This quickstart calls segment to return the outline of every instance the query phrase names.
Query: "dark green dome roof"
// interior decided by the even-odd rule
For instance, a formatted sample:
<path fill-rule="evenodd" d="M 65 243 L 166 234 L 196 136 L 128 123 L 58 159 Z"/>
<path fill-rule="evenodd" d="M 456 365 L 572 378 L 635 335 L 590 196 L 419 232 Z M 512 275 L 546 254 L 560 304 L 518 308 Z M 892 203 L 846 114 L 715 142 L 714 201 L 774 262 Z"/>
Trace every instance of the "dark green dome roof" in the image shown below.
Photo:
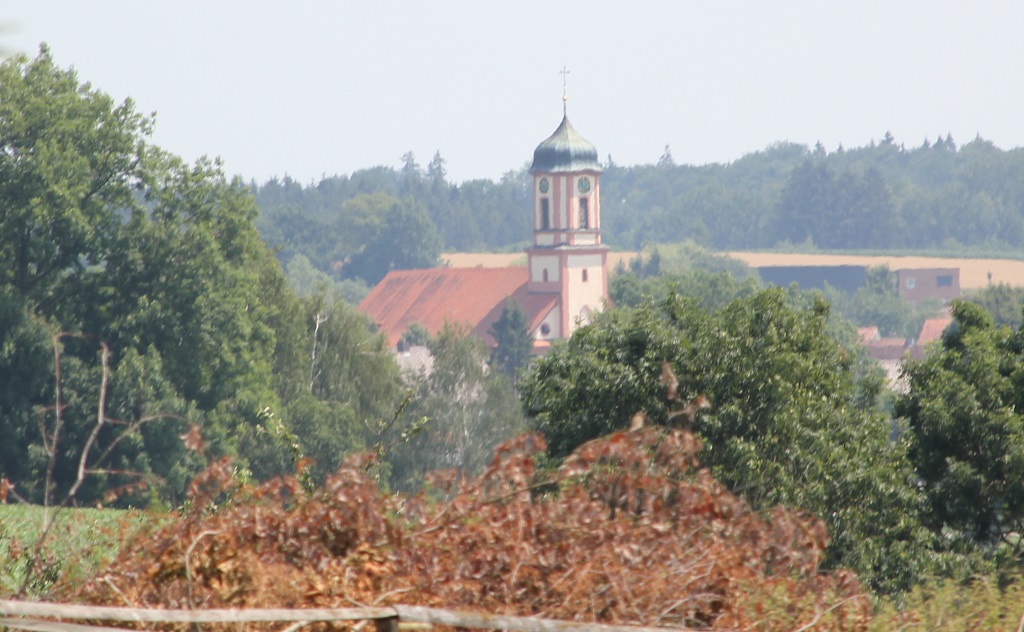
<path fill-rule="evenodd" d="M 594 171 L 601 171 L 595 146 L 581 136 L 572 126 L 565 115 L 562 122 L 552 135 L 538 145 L 535 150 L 530 172 L 560 172 L 589 170 Z"/>

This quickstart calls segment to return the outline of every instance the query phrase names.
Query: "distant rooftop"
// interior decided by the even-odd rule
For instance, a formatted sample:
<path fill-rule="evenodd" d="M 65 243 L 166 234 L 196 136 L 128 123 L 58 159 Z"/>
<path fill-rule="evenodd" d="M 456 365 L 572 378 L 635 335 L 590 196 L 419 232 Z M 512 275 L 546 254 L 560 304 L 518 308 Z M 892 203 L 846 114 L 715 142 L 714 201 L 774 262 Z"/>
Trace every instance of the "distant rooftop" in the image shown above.
<path fill-rule="evenodd" d="M 943 332 L 951 324 L 953 320 L 951 316 L 944 316 L 935 318 L 927 319 L 923 324 L 918 337 L 916 343 L 919 346 L 932 342 L 940 340 Z"/>
<path fill-rule="evenodd" d="M 359 310 L 371 317 L 388 339 L 389 346 L 395 347 L 401 337 L 413 322 L 420 324 L 432 335 L 438 333 L 447 322 L 468 325 L 489 345 L 496 343 L 487 332 L 501 314 L 505 299 L 513 299 L 526 313 L 530 332 L 539 325 L 542 318 L 557 304 L 559 297 L 555 294 L 531 294 L 527 291 L 528 271 L 526 267 L 505 268 L 438 268 L 415 270 L 392 271 L 375 287 L 359 306 Z"/>

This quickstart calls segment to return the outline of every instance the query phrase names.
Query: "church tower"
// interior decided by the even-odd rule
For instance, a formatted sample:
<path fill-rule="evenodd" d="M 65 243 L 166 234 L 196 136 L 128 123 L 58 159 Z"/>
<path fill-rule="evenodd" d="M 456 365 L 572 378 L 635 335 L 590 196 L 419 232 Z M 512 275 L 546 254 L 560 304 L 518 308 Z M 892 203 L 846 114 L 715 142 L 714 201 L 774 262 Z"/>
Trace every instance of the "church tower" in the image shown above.
<path fill-rule="evenodd" d="M 563 119 L 555 131 L 536 147 L 530 171 L 533 187 L 533 244 L 527 249 L 528 267 L 488 268 L 434 268 L 422 270 L 392 270 L 370 292 L 358 307 L 387 335 L 390 346 L 395 347 L 413 322 L 434 334 L 451 322 L 468 324 L 488 345 L 496 345 L 492 329 L 510 299 L 519 305 L 526 316 L 535 354 L 545 353 L 554 340 L 568 338 L 580 325 L 586 323 L 608 303 L 608 250 L 601 242 L 600 167 L 596 148 L 573 129 L 563 107 Z"/>
<path fill-rule="evenodd" d="M 532 294 L 560 294 L 558 314 L 550 314 L 546 333 L 543 326 L 540 333 L 545 337 L 566 338 L 581 324 L 588 322 L 593 313 L 602 310 L 608 298 L 607 248 L 601 244 L 600 225 L 600 167 L 595 146 L 581 136 L 570 124 L 564 108 L 562 121 L 553 134 L 538 145 L 529 171 L 533 177 L 533 246 L 527 250 L 529 273 L 528 291 Z"/>

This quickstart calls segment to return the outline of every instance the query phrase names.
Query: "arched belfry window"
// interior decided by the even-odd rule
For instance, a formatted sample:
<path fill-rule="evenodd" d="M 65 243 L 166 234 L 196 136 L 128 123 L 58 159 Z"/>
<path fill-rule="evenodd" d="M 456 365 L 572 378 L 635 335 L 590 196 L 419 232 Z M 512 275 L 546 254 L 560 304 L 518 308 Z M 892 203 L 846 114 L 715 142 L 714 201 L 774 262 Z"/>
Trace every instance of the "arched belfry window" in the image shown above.
<path fill-rule="evenodd" d="M 586 196 L 579 198 L 579 228 L 584 229 L 588 229 L 590 224 L 589 219 L 589 200 Z"/>
<path fill-rule="evenodd" d="M 550 206 L 548 198 L 542 198 L 540 201 L 541 207 L 540 211 L 541 217 L 541 230 L 550 230 Z"/>

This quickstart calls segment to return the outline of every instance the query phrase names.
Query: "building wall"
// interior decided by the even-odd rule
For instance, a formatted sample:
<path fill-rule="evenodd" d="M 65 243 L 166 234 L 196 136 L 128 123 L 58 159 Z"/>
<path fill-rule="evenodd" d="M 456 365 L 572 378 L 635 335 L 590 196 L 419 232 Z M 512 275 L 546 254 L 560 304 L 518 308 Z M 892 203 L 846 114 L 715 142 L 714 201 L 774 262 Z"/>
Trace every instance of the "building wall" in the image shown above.
<path fill-rule="evenodd" d="M 566 279 L 564 284 L 565 290 L 563 301 L 565 330 L 569 336 L 579 324 L 586 324 L 592 315 L 602 310 L 607 295 L 605 267 L 606 252 L 591 252 L 593 253 L 568 255 L 565 268 Z"/>
<path fill-rule="evenodd" d="M 901 269 L 896 271 L 899 285 L 899 293 L 902 299 L 911 303 L 915 303 L 929 299 L 938 299 L 944 303 L 948 302 L 960 296 L 959 268 L 924 268 L 922 269 Z"/>
<path fill-rule="evenodd" d="M 560 305 L 556 305 L 556 307 L 549 312 L 538 326 L 534 337 L 541 340 L 553 340 L 562 338 L 561 319 L 561 310 Z"/>
<path fill-rule="evenodd" d="M 529 259 L 531 286 L 531 291 L 550 292 L 559 292 L 561 287 L 560 264 L 560 259 L 557 254 L 543 255 L 533 254 Z M 544 274 L 546 270 L 547 276 L 546 282 Z"/>

